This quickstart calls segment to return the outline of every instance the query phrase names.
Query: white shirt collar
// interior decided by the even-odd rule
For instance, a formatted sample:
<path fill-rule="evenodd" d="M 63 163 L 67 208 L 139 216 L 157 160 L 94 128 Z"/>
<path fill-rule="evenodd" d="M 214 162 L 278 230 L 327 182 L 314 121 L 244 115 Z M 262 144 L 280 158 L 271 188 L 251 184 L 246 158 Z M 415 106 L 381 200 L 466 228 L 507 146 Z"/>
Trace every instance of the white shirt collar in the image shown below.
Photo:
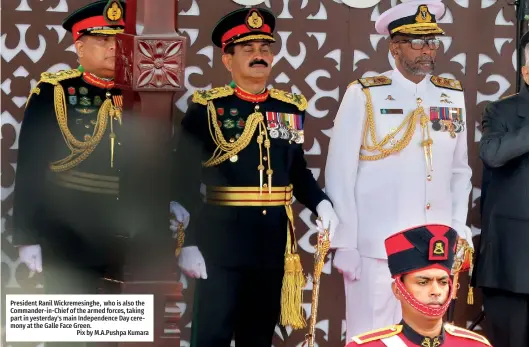
<path fill-rule="evenodd" d="M 392 81 L 398 84 L 403 87 L 407 91 L 418 97 L 420 96 L 424 96 L 431 77 L 428 73 L 423 80 L 417 84 L 411 81 L 404 76 L 402 74 L 398 69 L 394 69 L 392 75 Z"/>

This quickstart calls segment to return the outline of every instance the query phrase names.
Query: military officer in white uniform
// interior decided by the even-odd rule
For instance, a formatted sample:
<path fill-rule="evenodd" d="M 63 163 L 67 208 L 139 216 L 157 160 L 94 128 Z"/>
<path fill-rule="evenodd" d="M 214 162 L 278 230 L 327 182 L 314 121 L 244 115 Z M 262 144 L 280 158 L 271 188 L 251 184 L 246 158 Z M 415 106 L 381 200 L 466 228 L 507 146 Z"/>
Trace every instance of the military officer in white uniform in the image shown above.
<path fill-rule="evenodd" d="M 340 221 L 331 247 L 336 248 L 334 265 L 344 276 L 346 300 L 347 339 L 362 332 L 388 325 L 401 319 L 400 307 L 390 289 L 392 280 L 388 269 L 384 241 L 391 234 L 423 224 L 436 223 L 449 225 L 471 246 L 471 229 L 465 226 L 471 185 L 471 172 L 467 156 L 467 131 L 464 93 L 461 82 L 432 75 L 440 43 L 436 35 L 445 34 L 436 21 L 444 12 L 444 5 L 439 1 L 411 1 L 397 5 L 381 15 L 375 24 L 378 33 L 390 36 L 390 51 L 395 60 L 396 69 L 371 78 L 362 78 L 353 82 L 348 86 L 336 116 L 328 153 L 325 178 L 326 192 L 333 202 Z"/>

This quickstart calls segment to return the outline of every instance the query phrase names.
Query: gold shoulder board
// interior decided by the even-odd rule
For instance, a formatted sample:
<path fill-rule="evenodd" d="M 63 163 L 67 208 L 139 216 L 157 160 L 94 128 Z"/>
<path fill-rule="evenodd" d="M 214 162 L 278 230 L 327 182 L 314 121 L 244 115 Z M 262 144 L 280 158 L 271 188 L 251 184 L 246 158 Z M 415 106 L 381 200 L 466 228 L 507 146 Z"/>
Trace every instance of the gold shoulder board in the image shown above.
<path fill-rule="evenodd" d="M 390 85 L 392 84 L 392 80 L 384 75 L 380 75 L 378 76 L 363 78 L 361 78 L 357 80 L 364 88 L 375 87 L 379 86 Z"/>
<path fill-rule="evenodd" d="M 476 333 L 456 326 L 446 323 L 445 326 L 445 331 L 450 335 L 468 339 L 477 341 L 483 343 L 484 345 L 491 346 L 490 342 L 484 337 Z"/>
<path fill-rule="evenodd" d="M 41 78 L 39 82 L 40 83 L 41 82 L 48 83 L 54 85 L 58 85 L 61 81 L 69 79 L 78 77 L 82 75 L 82 72 L 76 69 L 72 69 L 70 70 L 65 70 L 54 73 L 50 72 L 45 72 L 41 73 Z"/>
<path fill-rule="evenodd" d="M 447 89 L 463 91 L 463 89 L 462 85 L 460 81 L 454 79 L 450 79 L 436 76 L 432 76 L 430 80 L 431 80 L 432 83 L 438 87 Z"/>
<path fill-rule="evenodd" d="M 233 89 L 229 86 L 222 87 L 218 87 L 207 90 L 196 90 L 193 94 L 192 102 L 200 104 L 207 105 L 208 101 L 228 96 L 232 95 L 234 93 Z"/>
<path fill-rule="evenodd" d="M 295 105 L 300 111 L 304 111 L 308 108 L 308 103 L 305 97 L 301 94 L 297 94 L 276 89 L 270 89 L 270 96 L 281 101 Z"/>
<path fill-rule="evenodd" d="M 375 341 L 397 335 L 402 332 L 402 325 L 393 325 L 380 329 L 375 330 L 355 336 L 351 339 L 358 344 L 362 344 L 370 342 Z"/>

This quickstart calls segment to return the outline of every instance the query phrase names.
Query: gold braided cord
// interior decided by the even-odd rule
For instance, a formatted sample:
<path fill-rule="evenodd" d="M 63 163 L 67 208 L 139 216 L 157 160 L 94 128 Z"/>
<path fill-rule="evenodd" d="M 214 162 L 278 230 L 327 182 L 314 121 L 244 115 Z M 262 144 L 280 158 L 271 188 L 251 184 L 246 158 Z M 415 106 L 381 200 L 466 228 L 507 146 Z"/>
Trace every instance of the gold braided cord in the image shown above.
<path fill-rule="evenodd" d="M 398 128 L 386 135 L 382 141 L 378 142 L 376 136 L 376 126 L 374 118 L 374 114 L 371 96 L 368 87 L 362 90 L 366 96 L 366 109 L 367 115 L 363 133 L 363 144 L 360 149 L 370 152 L 380 152 L 379 154 L 371 155 L 360 155 L 360 160 L 366 160 L 370 161 L 379 160 L 401 151 L 409 145 L 415 131 L 415 124 L 419 115 L 425 111 L 421 107 L 416 109 L 408 116 L 404 120 Z M 403 138 L 397 141 L 392 148 L 384 148 L 382 147 L 395 137 L 407 125 Z M 368 143 L 368 131 L 370 134 L 371 140 L 373 144 L 371 147 Z"/>
<path fill-rule="evenodd" d="M 179 222 L 178 224 L 177 231 L 177 245 L 175 251 L 175 256 L 178 257 L 180 253 L 184 243 L 185 237 L 185 233 L 183 223 Z"/>
<path fill-rule="evenodd" d="M 99 110 L 97 124 L 94 130 L 94 135 L 87 141 L 80 141 L 75 138 L 68 128 L 67 119 L 67 111 L 64 91 L 61 85 L 56 85 L 54 88 L 54 100 L 56 116 L 61 130 L 66 139 L 67 143 L 79 148 L 86 148 L 97 145 L 100 141 L 106 129 L 108 120 L 107 116 L 112 105 L 110 98 L 105 101 Z"/>
<path fill-rule="evenodd" d="M 67 145 L 71 152 L 66 158 L 50 163 L 50 167 L 51 171 L 56 172 L 66 171 L 78 165 L 87 158 L 95 149 L 101 140 L 107 128 L 108 118 L 109 112 L 112 106 L 112 101 L 108 99 L 104 101 L 99 110 L 96 123 L 93 134 L 88 140 L 83 142 L 76 139 L 70 131 L 67 122 L 67 112 L 64 91 L 61 85 L 57 84 L 54 88 L 54 98 L 56 117 L 63 137 Z"/>
<path fill-rule="evenodd" d="M 211 101 L 208 101 L 208 119 L 210 135 L 217 147 L 210 159 L 203 163 L 203 167 L 210 167 L 215 166 L 234 156 L 248 146 L 257 128 L 264 120 L 263 114 L 259 112 L 252 113 L 248 118 L 244 129 L 239 139 L 232 143 L 226 141 L 218 124 L 217 114 L 214 105 Z"/>

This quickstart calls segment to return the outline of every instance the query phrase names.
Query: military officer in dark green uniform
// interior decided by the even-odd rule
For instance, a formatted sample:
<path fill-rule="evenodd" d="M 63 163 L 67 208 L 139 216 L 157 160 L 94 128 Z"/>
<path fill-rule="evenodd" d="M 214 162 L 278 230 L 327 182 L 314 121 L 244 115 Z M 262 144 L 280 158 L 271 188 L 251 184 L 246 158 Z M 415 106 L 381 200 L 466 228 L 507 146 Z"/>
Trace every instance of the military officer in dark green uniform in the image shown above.
<path fill-rule="evenodd" d="M 137 186 L 135 169 L 138 153 L 132 151 L 130 146 L 139 127 L 122 114 L 122 92 L 114 86 L 115 34 L 123 32 L 125 4 L 114 0 L 100 0 L 78 9 L 65 19 L 63 26 L 72 36 L 81 66 L 77 69 L 42 74 L 39 82 L 31 92 L 27 102 L 20 132 L 13 212 L 13 244 L 19 248 L 20 259 L 35 273 L 44 270 L 46 293 L 95 293 L 102 284 L 119 283 L 122 274 L 124 253 L 130 243 L 132 220 L 134 204 L 130 203 L 138 193 L 127 188 Z M 181 206 L 174 201 L 170 209 L 180 217 Z M 102 277 L 110 281 L 101 281 Z"/>
<path fill-rule="evenodd" d="M 182 122 L 174 163 L 178 166 L 173 177 L 174 189 L 173 199 L 181 203 L 190 213 L 190 219 L 179 258 L 179 266 L 189 277 L 198 278 L 193 313 L 191 347 L 228 347 L 233 337 L 237 346 L 270 347 L 277 321 L 296 329 L 303 328 L 306 324 L 301 306 L 301 289 L 306 282 L 296 249 L 296 236 L 293 228 L 294 218 L 291 205 L 293 197 L 320 218 L 319 225 L 329 229 L 331 236 L 338 221 L 330 202 L 307 167 L 303 152 L 306 100 L 304 96 L 266 87 L 273 60 L 272 44 L 275 16 L 265 9 L 246 8 L 235 11 L 222 18 L 212 33 L 213 43 L 222 49 L 222 61 L 234 79 L 230 85 L 195 92 L 191 103 Z"/>
<path fill-rule="evenodd" d="M 46 293 L 95 294 L 104 276 L 116 282 L 120 277 L 126 233 L 120 226 L 120 207 L 122 155 L 122 98 L 120 90 L 114 87 L 115 34 L 123 31 L 124 4 L 117 1 L 102 0 L 90 4 L 72 13 L 63 23 L 63 28 L 72 33 L 80 65 L 78 69 L 42 73 L 39 83 L 32 89 L 27 102 L 20 132 L 14 199 L 14 217 L 13 244 L 19 248 L 20 259 L 35 273 L 44 270 Z"/>

